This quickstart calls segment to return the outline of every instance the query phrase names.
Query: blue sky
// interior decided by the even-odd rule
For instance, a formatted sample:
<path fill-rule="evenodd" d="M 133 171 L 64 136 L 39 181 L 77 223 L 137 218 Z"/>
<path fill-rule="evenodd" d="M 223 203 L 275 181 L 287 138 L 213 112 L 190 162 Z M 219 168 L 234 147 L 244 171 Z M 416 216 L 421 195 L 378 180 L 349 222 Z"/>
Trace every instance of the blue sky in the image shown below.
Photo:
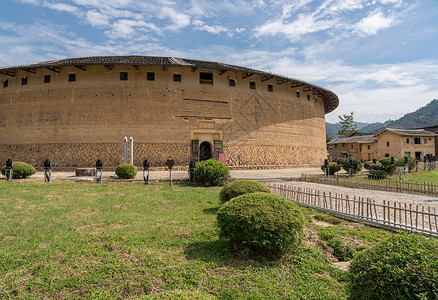
<path fill-rule="evenodd" d="M 341 102 L 337 110 L 325 116 L 328 122 L 338 122 L 338 116 L 354 111 L 356 121 L 372 122 L 398 118 L 424 105 L 438 97 L 438 0 L 409 0 L 233 0 L 148 0 L 2 0 L 2 8 L 0 12 L 0 66 L 6 66 L 33 63 L 61 58 L 106 55 L 135 55 L 168 56 L 215 61 L 244 66 L 297 78 L 328 88 L 339 96 Z"/>

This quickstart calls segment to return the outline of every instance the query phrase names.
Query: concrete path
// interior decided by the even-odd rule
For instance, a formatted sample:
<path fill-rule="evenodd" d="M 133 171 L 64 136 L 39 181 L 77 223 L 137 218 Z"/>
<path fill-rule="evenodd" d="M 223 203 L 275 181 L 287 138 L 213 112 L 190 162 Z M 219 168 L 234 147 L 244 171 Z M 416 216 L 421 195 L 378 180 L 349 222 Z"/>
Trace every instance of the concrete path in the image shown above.
<path fill-rule="evenodd" d="M 284 169 L 262 170 L 234 170 L 230 171 L 232 179 L 250 179 L 267 181 L 284 180 L 300 177 L 303 173 L 310 175 L 318 174 L 322 174 L 322 171 L 318 168 L 295 168 L 291 169 Z M 72 172 L 52 172 L 52 179 L 66 179 L 76 181 L 82 180 L 89 181 L 93 181 L 95 177 L 84 176 L 86 177 L 79 177 L 75 176 L 75 172 L 71 171 Z M 169 171 L 150 171 L 150 181 L 161 180 L 169 180 Z M 172 180 L 188 180 L 188 171 L 172 171 Z M 103 181 L 108 180 L 116 177 L 115 172 L 103 172 Z M 40 171 L 30 177 L 33 179 L 44 179 L 44 173 Z M 143 172 L 139 171 L 136 176 L 135 180 L 142 180 Z M 3 180 L 5 176 L 0 175 Z"/>

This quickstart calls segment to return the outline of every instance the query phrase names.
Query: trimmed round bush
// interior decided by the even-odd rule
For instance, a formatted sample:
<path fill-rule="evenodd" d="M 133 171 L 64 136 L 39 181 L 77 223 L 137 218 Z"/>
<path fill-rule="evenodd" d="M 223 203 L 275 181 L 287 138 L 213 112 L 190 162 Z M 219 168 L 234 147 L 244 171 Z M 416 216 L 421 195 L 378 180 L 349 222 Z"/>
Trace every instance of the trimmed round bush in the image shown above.
<path fill-rule="evenodd" d="M 238 180 L 227 184 L 220 192 L 219 197 L 221 203 L 224 203 L 235 197 L 245 194 L 257 192 L 262 192 L 271 193 L 271 190 L 265 185 L 259 182 L 251 180 Z"/>
<path fill-rule="evenodd" d="M 341 165 L 338 164 L 334 162 L 329 162 L 329 175 L 333 175 L 339 171 L 341 170 Z M 325 171 L 325 165 L 321 165 L 321 169 L 324 173 Z"/>
<path fill-rule="evenodd" d="M 363 166 L 363 165 L 359 159 L 355 158 L 351 158 L 353 165 L 353 172 L 354 174 L 362 170 Z M 338 158 L 338 163 L 341 165 L 344 170 L 348 172 L 350 165 L 349 163 L 350 159 L 350 158 L 340 158 L 339 160 Z"/>
<path fill-rule="evenodd" d="M 219 238 L 228 239 L 235 248 L 248 250 L 252 254 L 269 256 L 279 254 L 296 245 L 301 241 L 304 224 L 304 217 L 300 208 L 291 201 L 269 193 L 249 193 L 233 198 L 220 207 L 217 213 L 217 224 L 219 228 Z"/>
<path fill-rule="evenodd" d="M 116 175 L 120 178 L 123 179 L 134 179 L 137 173 L 137 167 L 136 167 L 132 164 L 125 163 L 127 164 L 122 164 L 118 166 L 115 170 Z"/>
<path fill-rule="evenodd" d="M 371 170 L 373 165 L 374 165 L 373 161 L 367 161 L 363 164 L 365 169 L 367 170 Z M 379 164 L 381 163 L 377 162 L 375 163 Z"/>
<path fill-rule="evenodd" d="M 431 238 L 427 238 L 419 234 L 411 234 L 399 234 L 391 237 L 356 255 L 350 266 L 349 273 L 349 285 L 350 295 L 349 299 L 438 299 L 438 241 Z"/>
<path fill-rule="evenodd" d="M 380 159 L 379 158 L 378 162 L 385 166 L 387 166 L 391 164 L 391 157 L 385 157 Z"/>
<path fill-rule="evenodd" d="M 219 185 L 229 179 L 230 175 L 229 170 L 225 164 L 219 161 L 212 159 L 211 159 L 195 163 L 195 178 L 196 182 L 203 184 L 207 184 L 213 186 Z"/>
<path fill-rule="evenodd" d="M 16 162 L 13 162 L 13 179 L 20 179 L 29 177 L 34 174 L 36 173 L 36 169 L 31 165 L 27 163 L 18 161 L 14 161 Z M 1 167 L 1 173 L 5 176 L 6 166 Z"/>

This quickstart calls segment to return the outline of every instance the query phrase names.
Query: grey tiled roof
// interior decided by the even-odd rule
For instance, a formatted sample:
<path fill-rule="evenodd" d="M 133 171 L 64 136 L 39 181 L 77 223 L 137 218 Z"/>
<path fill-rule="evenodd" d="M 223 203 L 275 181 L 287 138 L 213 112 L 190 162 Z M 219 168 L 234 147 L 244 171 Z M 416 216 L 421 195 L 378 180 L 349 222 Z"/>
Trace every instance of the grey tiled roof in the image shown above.
<path fill-rule="evenodd" d="M 432 132 L 421 129 L 400 129 L 390 128 L 386 128 L 386 129 L 376 135 L 379 135 L 385 132 L 385 131 L 389 131 L 400 135 L 407 136 L 434 136 L 438 135 Z"/>
<path fill-rule="evenodd" d="M 336 94 L 329 90 L 297 79 L 280 75 L 244 67 L 215 62 L 203 61 L 169 57 L 137 56 L 97 56 L 95 57 L 70 58 L 25 65 L 13 66 L 0 68 L 0 74 L 9 74 L 21 69 L 52 68 L 56 67 L 71 66 L 104 65 L 115 65 L 119 64 L 140 65 L 150 65 L 177 66 L 206 69 L 211 69 L 225 71 L 236 71 L 244 73 L 258 75 L 275 78 L 280 83 L 289 82 L 294 86 L 305 86 L 308 90 L 323 98 L 326 114 L 336 109 L 339 104 L 339 100 Z"/>
<path fill-rule="evenodd" d="M 377 138 L 373 135 L 362 135 L 360 136 L 354 136 L 348 137 L 338 138 L 328 143 L 329 144 L 351 143 L 370 143 L 377 142 Z"/>

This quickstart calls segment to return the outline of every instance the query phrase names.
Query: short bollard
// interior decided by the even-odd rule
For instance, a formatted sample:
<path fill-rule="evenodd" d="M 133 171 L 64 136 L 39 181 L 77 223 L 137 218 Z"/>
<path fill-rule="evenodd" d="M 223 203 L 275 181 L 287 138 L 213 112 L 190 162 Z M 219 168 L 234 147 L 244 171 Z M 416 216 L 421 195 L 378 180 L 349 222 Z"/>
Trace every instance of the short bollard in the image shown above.
<path fill-rule="evenodd" d="M 98 159 L 96 162 L 96 183 L 102 183 L 102 174 L 103 164 L 101 159 Z"/>
<path fill-rule="evenodd" d="M 194 161 L 190 161 L 189 166 L 189 184 L 195 184 L 195 163 Z"/>
<path fill-rule="evenodd" d="M 145 184 L 149 184 L 149 177 L 150 173 L 149 168 L 149 162 L 148 160 L 144 160 L 143 165 L 143 183 Z M 145 174 L 146 170 L 147 172 L 147 177 Z"/>
<path fill-rule="evenodd" d="M 47 159 L 44 162 L 44 179 L 46 183 L 51 183 L 52 181 L 51 160 Z"/>
<path fill-rule="evenodd" d="M 167 160 L 165 164 L 169 169 L 169 186 L 171 186 L 172 182 L 172 176 L 171 172 L 174 165 L 174 160 L 172 159 L 168 159 L 170 160 Z"/>
<path fill-rule="evenodd" d="M 6 162 L 6 167 L 5 171 L 6 181 L 12 181 L 13 175 L 13 163 L 12 159 L 8 159 Z"/>

